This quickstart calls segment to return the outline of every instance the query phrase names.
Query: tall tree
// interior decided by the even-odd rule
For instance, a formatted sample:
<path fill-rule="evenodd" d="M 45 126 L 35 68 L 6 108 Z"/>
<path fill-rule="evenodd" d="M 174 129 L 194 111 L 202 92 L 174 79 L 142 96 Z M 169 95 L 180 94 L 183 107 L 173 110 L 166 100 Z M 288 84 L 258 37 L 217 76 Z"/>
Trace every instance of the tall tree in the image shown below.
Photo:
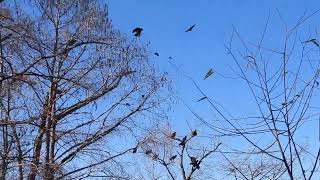
<path fill-rule="evenodd" d="M 145 45 L 141 44 L 136 37 L 126 38 L 118 31 L 113 28 L 105 5 L 96 0 L 32 0 L 8 2 L 2 3 L 0 36 L 1 40 L 1 77 L 0 81 L 1 95 L 1 168 L 3 177 L 13 177 L 33 180 L 38 178 L 49 179 L 54 179 L 102 177 L 118 177 L 120 170 L 112 170 L 110 164 L 113 168 L 117 166 L 117 158 L 134 149 L 128 143 L 114 144 L 116 140 L 137 134 L 147 124 L 140 121 L 154 121 L 156 109 L 163 101 L 160 91 L 168 84 L 165 75 L 158 74 L 149 60 Z"/>

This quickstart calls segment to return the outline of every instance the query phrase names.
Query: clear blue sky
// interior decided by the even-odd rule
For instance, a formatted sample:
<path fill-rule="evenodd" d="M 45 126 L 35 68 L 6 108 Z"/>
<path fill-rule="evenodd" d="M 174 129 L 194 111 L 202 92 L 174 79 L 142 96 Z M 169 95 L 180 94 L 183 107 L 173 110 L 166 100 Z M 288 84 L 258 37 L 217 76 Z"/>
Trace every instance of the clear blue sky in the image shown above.
<path fill-rule="evenodd" d="M 232 80 L 227 80 L 219 76 L 213 76 L 205 82 L 202 79 L 206 71 L 211 67 L 216 71 L 225 75 L 232 75 L 229 66 L 234 64 L 231 58 L 227 53 L 225 46 L 229 39 L 232 31 L 232 25 L 235 25 L 243 37 L 247 40 L 254 42 L 260 37 L 270 11 L 269 36 L 265 39 L 271 46 L 276 48 L 281 45 L 278 40 L 282 37 L 284 29 L 277 13 L 277 8 L 289 26 L 295 24 L 305 11 L 311 13 L 320 7 L 320 2 L 316 0 L 245 0 L 226 0 L 222 1 L 214 0 L 108 0 L 109 12 L 115 27 L 130 36 L 133 28 L 139 26 L 144 28 L 143 34 L 141 40 L 145 42 L 150 42 L 150 49 L 160 54 L 160 57 L 154 57 L 154 60 L 161 70 L 169 71 L 172 78 L 177 83 L 176 88 L 179 96 L 185 100 L 190 106 L 197 107 L 200 105 L 194 103 L 200 96 L 194 88 L 190 81 L 183 77 L 173 70 L 172 66 L 168 62 L 168 57 L 172 55 L 174 64 L 181 65 L 181 69 L 193 77 L 208 94 L 224 105 L 227 109 L 233 113 L 241 112 L 248 109 L 242 103 L 247 101 L 248 90 L 246 86 L 240 82 Z M 179 104 L 174 107 L 174 121 L 180 121 L 186 118 L 190 118 L 190 114 L 185 107 Z M 308 21 L 305 26 L 313 28 L 317 26 L 320 13 Z M 184 33 L 185 29 L 193 24 L 197 24 L 192 33 Z M 206 110 L 200 114 L 206 115 Z M 202 108 L 197 108 L 200 112 Z"/>

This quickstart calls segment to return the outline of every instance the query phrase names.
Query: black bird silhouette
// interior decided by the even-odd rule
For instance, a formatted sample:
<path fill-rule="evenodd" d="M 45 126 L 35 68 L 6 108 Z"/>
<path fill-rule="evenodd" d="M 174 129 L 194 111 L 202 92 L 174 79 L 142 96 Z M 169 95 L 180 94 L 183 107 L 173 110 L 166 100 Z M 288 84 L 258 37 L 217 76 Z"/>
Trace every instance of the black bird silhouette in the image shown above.
<path fill-rule="evenodd" d="M 186 137 L 185 135 L 179 144 L 180 146 L 184 146 L 186 142 L 187 136 Z"/>
<path fill-rule="evenodd" d="M 152 153 L 152 150 L 147 150 L 146 149 L 145 154 L 147 154 L 147 155 Z"/>
<path fill-rule="evenodd" d="M 173 59 L 170 55 L 169 59 Z"/>
<path fill-rule="evenodd" d="M 155 52 L 157 53 L 153 53 L 157 56 L 159 56 L 159 53 Z"/>
<path fill-rule="evenodd" d="M 201 98 L 196 102 L 199 102 L 205 99 L 207 99 L 207 97 L 205 96 Z"/>
<path fill-rule="evenodd" d="M 176 132 L 173 132 L 170 136 L 171 139 L 175 139 L 176 135 Z"/>
<path fill-rule="evenodd" d="M 193 130 L 195 131 L 192 131 L 192 134 L 191 132 L 192 136 L 197 136 L 197 130 Z"/>
<path fill-rule="evenodd" d="M 142 98 L 146 97 L 144 96 L 146 95 L 141 95 Z"/>
<path fill-rule="evenodd" d="M 130 104 L 129 103 L 125 103 L 126 106 L 130 106 Z"/>
<path fill-rule="evenodd" d="M 195 26 L 195 24 L 193 25 L 186 30 L 185 32 L 191 32 Z"/>
<path fill-rule="evenodd" d="M 139 37 L 141 36 L 141 32 L 143 31 L 143 28 L 137 27 L 134 29 L 133 29 L 132 33 L 134 33 L 134 36 Z"/>
<path fill-rule="evenodd" d="M 71 46 L 75 44 L 77 41 L 77 40 L 73 38 L 69 40 L 68 39 L 67 46 Z"/>
<path fill-rule="evenodd" d="M 138 146 L 137 146 L 134 148 L 133 149 L 132 153 L 136 153 L 138 148 Z"/>
<path fill-rule="evenodd" d="M 171 161 L 172 161 L 178 156 L 176 155 L 172 156 L 168 159 Z"/>
<path fill-rule="evenodd" d="M 190 162 L 191 160 L 190 166 L 191 164 L 194 168 L 199 169 L 200 169 L 200 165 L 199 167 L 200 163 L 196 158 L 197 157 L 190 157 Z"/>
<path fill-rule="evenodd" d="M 204 80 L 211 76 L 214 72 L 213 71 L 211 67 L 206 74 L 204 78 Z"/>

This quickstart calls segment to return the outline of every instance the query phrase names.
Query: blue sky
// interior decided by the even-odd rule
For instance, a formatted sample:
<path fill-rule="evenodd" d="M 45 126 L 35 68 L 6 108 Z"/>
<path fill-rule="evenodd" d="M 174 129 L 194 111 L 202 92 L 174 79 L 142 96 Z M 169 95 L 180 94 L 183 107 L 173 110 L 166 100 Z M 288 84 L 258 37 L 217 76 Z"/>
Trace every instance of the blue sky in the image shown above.
<path fill-rule="evenodd" d="M 204 118 L 213 119 L 214 113 L 203 103 L 195 103 L 201 96 L 190 81 L 182 75 L 182 71 L 193 77 L 199 85 L 211 98 L 220 103 L 233 115 L 238 117 L 258 113 L 248 88 L 243 81 L 222 78 L 219 74 L 234 76 L 230 68 L 235 66 L 225 47 L 229 40 L 232 32 L 233 24 L 245 40 L 251 42 L 256 42 L 260 38 L 269 15 L 270 15 L 268 28 L 265 39 L 265 45 L 277 49 L 282 48 L 284 37 L 284 25 L 279 16 L 278 11 L 288 27 L 292 27 L 304 13 L 310 14 L 320 8 L 320 2 L 316 0 L 236 0 L 225 0 L 221 1 L 215 0 L 108 0 L 109 12 L 114 26 L 130 37 L 132 29 L 138 26 L 144 28 L 143 34 L 140 40 L 146 43 L 150 42 L 150 53 L 158 52 L 161 57 L 150 56 L 161 71 L 168 71 L 171 78 L 174 82 L 177 95 Z M 170 119 L 173 123 L 173 129 L 184 133 L 186 126 L 185 120 L 189 121 L 194 128 L 198 126 L 197 120 L 182 103 L 172 104 L 172 110 Z M 306 22 L 296 37 L 300 40 L 305 40 L 318 29 L 320 12 Z M 313 135 L 318 134 L 316 126 L 303 131 L 302 136 L 310 135 L 315 138 L 308 141 L 312 144 L 319 144 L 318 138 Z M 205 81 L 202 79 L 209 68 L 213 68 L 217 73 Z M 168 61 L 169 56 L 173 57 L 172 62 L 180 67 L 180 72 L 173 68 Z M 185 33 L 186 28 L 196 23 L 193 33 Z M 242 144 L 235 142 L 235 146 Z"/>
<path fill-rule="evenodd" d="M 153 57 L 155 62 L 160 69 L 164 71 L 168 71 L 176 84 L 175 87 L 180 98 L 184 99 L 190 106 L 197 108 L 200 113 L 205 116 L 209 114 L 206 109 L 199 108 L 199 104 L 194 103 L 200 96 L 190 81 L 174 70 L 168 62 L 168 56 L 174 57 L 173 62 L 189 75 L 193 77 L 205 91 L 213 98 L 224 105 L 227 109 L 233 113 L 247 112 L 250 106 L 249 101 L 247 106 L 242 105 L 249 96 L 248 89 L 243 82 L 225 79 L 218 75 L 213 76 L 204 82 L 202 79 L 208 68 L 212 68 L 219 73 L 232 76 L 230 68 L 234 64 L 225 47 L 231 35 L 233 25 L 237 28 L 240 33 L 246 40 L 254 42 L 260 37 L 270 12 L 269 28 L 266 39 L 267 43 L 272 47 L 277 48 L 283 45 L 279 41 L 283 37 L 284 27 L 277 13 L 277 9 L 289 27 L 295 24 L 305 11 L 308 15 L 320 7 L 320 2 L 316 0 L 300 1 L 290 0 L 249 0 L 245 1 L 235 0 L 226 0 L 222 1 L 214 0 L 114 0 L 108 0 L 109 12 L 115 27 L 130 36 L 133 28 L 138 26 L 144 28 L 143 34 L 141 38 L 142 42 L 150 42 L 150 50 L 159 53 L 160 57 Z M 179 123 L 183 119 L 190 118 L 190 114 L 184 105 L 178 104 L 173 106 L 174 111 L 172 120 Z M 318 14 L 308 21 L 305 26 L 308 28 L 315 28 L 318 24 L 317 20 L 320 16 Z M 197 24 L 193 32 L 189 33 L 184 32 L 186 28 L 193 24 Z"/>

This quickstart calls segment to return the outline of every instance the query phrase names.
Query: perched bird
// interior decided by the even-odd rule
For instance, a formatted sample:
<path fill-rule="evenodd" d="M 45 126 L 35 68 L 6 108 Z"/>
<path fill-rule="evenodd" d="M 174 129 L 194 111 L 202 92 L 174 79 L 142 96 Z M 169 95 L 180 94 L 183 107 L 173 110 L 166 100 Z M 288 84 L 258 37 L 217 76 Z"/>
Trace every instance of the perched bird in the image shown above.
<path fill-rule="evenodd" d="M 311 42 L 317 46 L 318 47 L 320 47 L 320 46 L 316 39 L 312 39 L 308 40 L 301 43 L 307 43 Z"/>
<path fill-rule="evenodd" d="M 134 36 L 139 37 L 140 37 L 143 30 L 143 28 L 137 27 L 134 29 L 133 29 L 132 33 L 134 33 Z"/>
<path fill-rule="evenodd" d="M 197 136 L 197 130 L 193 130 L 195 131 L 191 131 L 193 132 L 191 133 L 193 137 L 196 136 Z"/>
<path fill-rule="evenodd" d="M 146 149 L 145 154 L 147 154 L 147 155 L 152 153 L 152 150 L 147 150 Z"/>
<path fill-rule="evenodd" d="M 190 157 L 190 162 L 191 160 L 190 166 L 191 164 L 194 168 L 199 169 L 200 169 L 200 162 L 195 158 L 197 157 Z"/>
<path fill-rule="evenodd" d="M 187 136 L 186 137 L 185 135 L 179 144 L 180 146 L 184 146 L 186 142 Z"/>
<path fill-rule="evenodd" d="M 134 148 L 133 149 L 132 153 L 136 153 L 138 149 L 138 146 L 137 146 Z"/>
<path fill-rule="evenodd" d="M 191 32 L 195 26 L 195 24 L 193 25 L 186 30 L 185 32 Z"/>
<path fill-rule="evenodd" d="M 159 56 L 159 53 L 155 52 L 157 53 L 153 53 L 157 56 Z"/>
<path fill-rule="evenodd" d="M 71 46 L 75 44 L 77 41 L 77 40 L 73 38 L 69 40 L 68 41 L 66 45 L 68 46 Z"/>
<path fill-rule="evenodd" d="M 178 156 L 176 155 L 172 156 L 168 159 L 171 161 L 172 161 Z"/>
<path fill-rule="evenodd" d="M 142 98 L 146 97 L 144 96 L 146 95 L 141 95 Z"/>
<path fill-rule="evenodd" d="M 130 106 L 130 104 L 129 103 L 125 103 L 126 106 Z"/>
<path fill-rule="evenodd" d="M 173 132 L 170 136 L 171 139 L 175 139 L 176 135 L 176 132 Z"/>
<path fill-rule="evenodd" d="M 206 74 L 204 78 L 204 80 L 211 76 L 213 73 L 213 71 L 211 67 Z"/>
<path fill-rule="evenodd" d="M 199 102 L 205 99 L 207 99 L 207 97 L 205 96 L 201 98 L 196 102 Z"/>

